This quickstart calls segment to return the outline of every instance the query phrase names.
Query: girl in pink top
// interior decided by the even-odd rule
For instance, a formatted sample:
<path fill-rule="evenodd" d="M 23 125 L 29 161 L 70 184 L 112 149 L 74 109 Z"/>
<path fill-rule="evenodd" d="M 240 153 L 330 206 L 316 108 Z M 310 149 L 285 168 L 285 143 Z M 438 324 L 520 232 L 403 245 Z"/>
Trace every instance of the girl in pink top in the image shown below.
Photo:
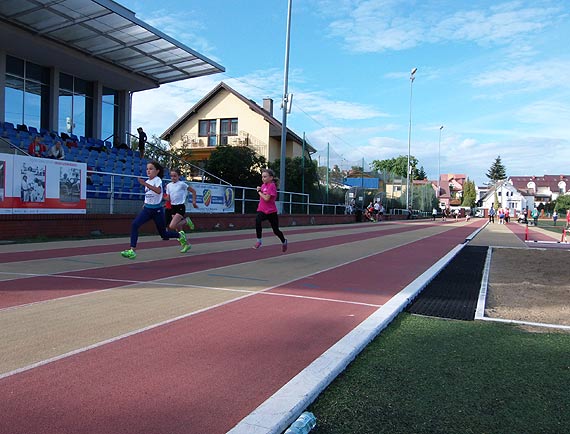
<path fill-rule="evenodd" d="M 273 232 L 280 240 L 282 244 L 282 251 L 287 252 L 287 241 L 279 228 L 277 209 L 275 202 L 277 197 L 277 189 L 273 171 L 269 169 L 264 169 L 262 172 L 262 185 L 257 188 L 260 200 L 257 210 L 256 221 L 256 231 L 257 241 L 253 247 L 255 249 L 262 247 L 262 221 L 267 220 L 270 222 Z"/>

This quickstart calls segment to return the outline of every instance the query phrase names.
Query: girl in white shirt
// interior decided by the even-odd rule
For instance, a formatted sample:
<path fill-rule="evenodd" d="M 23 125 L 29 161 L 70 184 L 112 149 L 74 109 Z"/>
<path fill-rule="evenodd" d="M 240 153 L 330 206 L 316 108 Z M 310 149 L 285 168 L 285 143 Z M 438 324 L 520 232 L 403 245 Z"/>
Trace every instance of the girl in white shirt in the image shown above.
<path fill-rule="evenodd" d="M 162 204 L 163 193 L 162 186 L 162 178 L 164 171 L 163 167 L 156 161 L 152 161 L 147 164 L 146 171 L 148 178 L 146 181 L 139 177 L 138 182 L 145 187 L 145 198 L 143 207 L 133 222 L 131 228 L 131 235 L 130 248 L 121 252 L 121 256 L 131 259 L 136 259 L 136 247 L 138 239 L 138 230 L 142 225 L 150 220 L 153 220 L 159 233 L 163 239 L 177 238 L 184 249 L 187 244 L 185 234 L 181 232 L 167 231 L 165 221 L 164 208 Z"/>
<path fill-rule="evenodd" d="M 194 229 L 194 225 L 189 217 L 184 218 L 186 211 L 185 205 L 188 192 L 192 193 L 192 204 L 194 208 L 197 208 L 196 197 L 196 193 L 195 189 L 184 182 L 180 180 L 181 173 L 180 169 L 172 169 L 170 172 L 171 181 L 166 187 L 166 192 L 165 199 L 171 203 L 171 208 L 166 211 L 170 215 L 171 221 L 168 227 L 170 230 L 180 232 L 186 235 L 182 229 L 187 224 L 191 230 Z M 181 251 L 184 253 L 190 249 L 191 245 L 187 243 Z"/>

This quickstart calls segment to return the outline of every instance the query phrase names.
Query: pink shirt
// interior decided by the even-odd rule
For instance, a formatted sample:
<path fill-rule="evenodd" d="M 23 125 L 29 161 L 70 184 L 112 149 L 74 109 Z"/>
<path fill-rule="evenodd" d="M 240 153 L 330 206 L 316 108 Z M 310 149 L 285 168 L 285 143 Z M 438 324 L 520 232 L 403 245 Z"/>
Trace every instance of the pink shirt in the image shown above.
<path fill-rule="evenodd" d="M 261 184 L 261 191 L 262 193 L 270 195 L 269 201 L 266 201 L 260 197 L 260 201 L 258 206 L 257 211 L 262 212 L 265 214 L 275 213 L 277 212 L 277 208 L 275 203 L 277 195 L 277 191 L 276 186 L 274 182 L 267 183 Z"/>

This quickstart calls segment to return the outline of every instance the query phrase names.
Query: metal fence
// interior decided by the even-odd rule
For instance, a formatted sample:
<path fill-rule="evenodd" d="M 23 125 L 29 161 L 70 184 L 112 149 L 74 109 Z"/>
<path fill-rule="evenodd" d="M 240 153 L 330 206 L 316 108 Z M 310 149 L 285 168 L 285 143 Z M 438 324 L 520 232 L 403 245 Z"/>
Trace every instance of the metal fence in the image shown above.
<path fill-rule="evenodd" d="M 108 214 L 132 214 L 138 212 L 144 199 L 144 189 L 138 182 L 139 176 L 98 171 L 88 171 L 88 175 L 92 182 L 87 184 L 87 213 Z M 284 191 L 284 202 L 277 202 L 283 214 L 345 214 L 345 204 L 311 203 L 308 194 Z M 234 195 L 235 213 L 244 214 L 252 214 L 256 212 L 259 201 L 259 196 L 256 188 L 234 186 Z M 170 178 L 164 178 L 163 181 L 170 182 Z"/>

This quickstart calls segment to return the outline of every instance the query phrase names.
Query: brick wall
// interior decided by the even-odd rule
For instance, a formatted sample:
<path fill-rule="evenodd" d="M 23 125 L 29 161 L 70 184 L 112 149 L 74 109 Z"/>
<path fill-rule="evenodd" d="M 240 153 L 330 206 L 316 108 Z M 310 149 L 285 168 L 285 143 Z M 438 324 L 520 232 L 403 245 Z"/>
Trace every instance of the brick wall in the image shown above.
<path fill-rule="evenodd" d="M 130 228 L 134 215 L 79 214 L 31 214 L 29 215 L 0 215 L 0 240 L 14 240 L 21 239 L 50 238 L 83 237 L 104 235 L 123 236 L 130 234 Z M 192 218 L 197 230 L 210 231 L 214 230 L 253 229 L 255 225 L 255 215 L 227 214 L 193 214 Z M 280 226 L 284 228 L 294 226 L 351 223 L 355 222 L 355 217 L 348 215 L 281 215 L 280 220 Z M 157 232 L 151 220 L 140 229 L 141 234 L 152 234 Z"/>

